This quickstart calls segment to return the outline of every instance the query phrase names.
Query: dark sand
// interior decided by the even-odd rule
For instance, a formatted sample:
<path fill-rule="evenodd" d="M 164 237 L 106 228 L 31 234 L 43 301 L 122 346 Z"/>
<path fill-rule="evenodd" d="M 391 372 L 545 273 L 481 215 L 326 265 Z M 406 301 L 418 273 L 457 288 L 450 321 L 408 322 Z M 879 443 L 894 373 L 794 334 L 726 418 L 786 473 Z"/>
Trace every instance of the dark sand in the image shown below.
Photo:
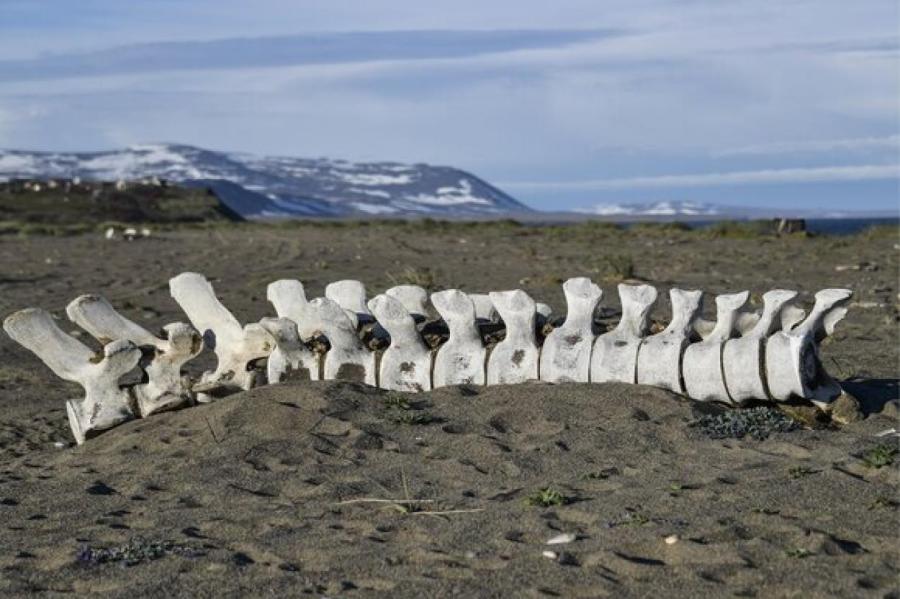
<path fill-rule="evenodd" d="M 3 337 L 0 349 L 0 595 L 222 596 L 617 596 L 899 596 L 898 462 L 877 469 L 865 460 L 876 446 L 898 447 L 896 438 L 874 436 L 898 424 L 897 234 L 835 238 L 709 237 L 704 234 L 654 230 L 643 234 L 592 227 L 532 229 L 498 224 L 489 226 L 243 227 L 171 232 L 140 242 L 107 242 L 99 236 L 0 238 L 0 307 L 3 315 L 26 306 L 44 307 L 61 316 L 66 303 L 81 293 L 103 293 L 125 314 L 151 329 L 184 317 L 167 294 L 167 278 L 187 269 L 212 277 L 222 300 L 244 322 L 273 313 L 265 301 L 265 284 L 280 277 L 300 278 L 314 297 L 333 279 L 360 278 L 373 294 L 406 279 L 475 291 L 521 287 L 563 313 L 559 281 L 571 276 L 590 275 L 605 289 L 604 305 L 616 309 L 615 280 L 631 261 L 636 276 L 660 286 L 700 287 L 711 293 L 749 289 L 757 296 L 775 286 L 802 289 L 805 299 L 824 286 L 851 286 L 859 303 L 822 349 L 827 366 L 860 399 L 866 418 L 844 426 L 775 433 L 765 440 L 710 439 L 690 423 L 712 408 L 652 388 L 616 385 L 545 385 L 446 389 L 407 398 L 406 410 L 397 395 L 348 383 L 295 384 L 262 388 L 206 405 L 130 423 L 73 449 L 62 400 L 78 395 L 78 388 L 57 379 L 36 358 Z M 562 493 L 565 504 L 548 507 L 528 505 L 526 499 L 546 486 Z M 371 499 L 426 500 L 411 507 L 345 500 Z M 571 543 L 548 547 L 544 542 L 561 532 L 578 535 Z M 117 548 L 125 548 L 126 560 L 101 563 Z M 835 272 L 835 266 L 865 264 L 864 268 Z M 667 320 L 664 304 L 655 316 Z"/>

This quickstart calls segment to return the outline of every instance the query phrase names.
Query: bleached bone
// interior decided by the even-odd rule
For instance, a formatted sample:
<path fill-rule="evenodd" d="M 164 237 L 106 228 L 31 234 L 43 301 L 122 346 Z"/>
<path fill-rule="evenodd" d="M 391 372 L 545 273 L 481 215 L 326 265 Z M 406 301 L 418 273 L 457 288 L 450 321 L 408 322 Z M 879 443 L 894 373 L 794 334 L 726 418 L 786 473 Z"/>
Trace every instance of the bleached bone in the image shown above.
<path fill-rule="evenodd" d="M 489 296 L 500 317 L 505 324 L 506 338 L 494 347 L 488 359 L 487 374 L 487 384 L 513 384 L 537 379 L 539 375 L 539 349 L 536 343 L 535 331 L 536 307 L 534 300 L 522 290 L 500 292 L 491 292 Z"/>
<path fill-rule="evenodd" d="M 749 292 L 745 291 L 737 293 L 720 295 L 716 297 L 717 318 L 715 327 L 710 334 L 701 341 L 690 345 L 685 350 L 682 363 L 682 374 L 687 395 L 693 399 L 700 401 L 710 401 L 731 402 L 725 382 L 722 363 L 723 347 L 734 334 L 740 308 L 744 306 L 749 298 Z"/>
<path fill-rule="evenodd" d="M 347 314 L 354 328 L 358 330 L 360 322 L 371 320 L 371 315 L 366 303 L 366 288 L 359 280 L 340 280 L 327 285 L 325 289 L 325 297 L 337 303 Z"/>
<path fill-rule="evenodd" d="M 481 385 L 485 383 L 485 357 L 486 351 L 476 324 L 475 306 L 471 298 L 460 290 L 451 289 L 431 294 L 431 303 L 449 327 L 449 339 L 438 350 L 435 357 L 433 371 L 433 387 L 437 388 L 450 385 L 467 384 Z"/>
<path fill-rule="evenodd" d="M 536 302 L 535 306 L 537 314 L 541 317 L 547 319 L 552 313 L 552 308 L 548 304 L 541 302 Z"/>
<path fill-rule="evenodd" d="M 755 312 L 747 312 L 741 311 L 736 316 L 734 324 L 734 329 L 738 334 L 743 335 L 752 330 L 757 324 L 761 317 L 761 313 Z M 709 320 L 698 316 L 694 319 L 693 330 L 699 335 L 701 339 L 705 339 L 712 334 L 716 327 L 717 320 Z"/>
<path fill-rule="evenodd" d="M 681 377 L 681 360 L 684 349 L 688 346 L 693 321 L 699 309 L 703 294 L 700 290 L 685 290 L 674 288 L 670 290 L 672 318 L 668 326 L 663 331 L 645 338 L 639 348 L 637 368 L 637 382 L 668 389 L 677 393 L 684 393 Z"/>
<path fill-rule="evenodd" d="M 294 321 L 298 328 L 299 337 L 303 340 L 308 340 L 314 336 L 315 328 L 311 326 L 311 318 L 309 314 L 309 303 L 306 296 L 303 284 L 297 280 L 283 279 L 270 283 L 267 288 L 267 300 L 272 303 L 278 317 L 287 318 Z"/>
<path fill-rule="evenodd" d="M 147 382 L 133 387 L 139 413 L 143 417 L 159 412 L 189 405 L 192 401 L 190 380 L 180 372 L 183 365 L 201 352 L 203 346 L 201 337 L 193 327 L 183 323 L 174 323 L 164 326 L 165 338 L 160 339 L 132 321 L 119 314 L 106 299 L 96 295 L 83 295 L 70 302 L 66 309 L 69 319 L 85 330 L 104 345 L 116 340 L 128 340 L 146 351 L 140 365 L 147 375 Z"/>
<path fill-rule="evenodd" d="M 635 383 L 637 379 L 637 360 L 641 344 L 648 330 L 650 312 L 657 299 L 657 290 L 651 286 L 618 284 L 618 291 L 622 306 L 621 320 L 615 329 L 597 337 L 593 347 L 590 377 L 591 382 L 614 382 Z"/>
<path fill-rule="evenodd" d="M 602 290 L 588 278 L 580 277 L 569 279 L 562 285 L 567 304 L 567 312 L 565 320 L 561 326 L 553 330 L 545 339 L 540 356 L 540 380 L 552 382 L 588 382 L 590 367 L 592 346 L 594 342 L 593 316 L 602 296 Z"/>
<path fill-rule="evenodd" d="M 276 346 L 267 361 L 267 379 L 270 384 L 280 383 L 290 377 L 299 380 L 320 380 L 320 361 L 318 355 L 305 346 L 299 335 L 297 324 L 289 318 L 282 317 L 278 318 L 263 318 L 259 323 L 273 338 Z"/>
<path fill-rule="evenodd" d="M 783 401 L 795 396 L 806 399 L 824 409 L 841 394 L 840 386 L 825 370 L 819 357 L 818 342 L 825 337 L 832 334 L 835 326 L 847 313 L 846 305 L 852 296 L 852 291 L 848 289 L 825 289 L 816 294 L 814 307 L 804 321 L 792 329 L 779 331 L 767 339 L 765 352 L 767 381 L 770 394 L 773 399 Z"/>
<path fill-rule="evenodd" d="M 722 353 L 722 367 L 728 395 L 732 403 L 741 405 L 752 399 L 760 399 L 768 397 L 763 356 L 765 340 L 774 333 L 779 323 L 789 329 L 797 322 L 791 322 L 791 315 L 797 314 L 789 304 L 797 295 L 796 291 L 776 289 L 766 292 L 763 296 L 763 310 L 754 326 L 739 337 L 726 341 Z"/>
<path fill-rule="evenodd" d="M 536 302 L 536 317 L 535 322 L 536 330 L 543 330 L 544 326 L 549 322 L 550 316 L 552 313 L 552 309 L 548 304 L 541 302 Z"/>
<path fill-rule="evenodd" d="M 418 321 L 425 320 L 428 315 L 428 293 L 424 288 L 414 285 L 399 285 L 386 290 L 385 294 L 398 300 L 414 319 Z"/>
<path fill-rule="evenodd" d="M 390 335 L 390 344 L 381 357 L 379 372 L 379 386 L 384 389 L 412 392 L 431 390 L 432 351 L 426 345 L 417 329 L 414 318 L 400 300 L 385 293 L 370 300 L 367 305 L 377 321 Z"/>
<path fill-rule="evenodd" d="M 323 335 L 328 341 L 330 347 L 323 360 L 323 380 L 346 380 L 360 382 L 375 386 L 377 382 L 376 363 L 375 353 L 365 347 L 357 335 L 356 330 L 347 313 L 337 302 L 327 298 L 317 298 L 309 302 L 311 322 L 310 326 L 315 328 L 317 333 Z"/>
<path fill-rule="evenodd" d="M 88 347 L 65 333 L 58 327 L 50 314 L 43 310 L 30 308 L 12 314 L 4 321 L 3 328 L 11 338 L 35 354 L 60 378 L 80 384 L 86 392 L 82 400 L 67 400 L 66 405 L 70 427 L 77 443 L 82 444 L 86 439 L 134 418 L 133 400 L 130 391 L 119 386 L 118 381 L 138 364 L 141 354 L 140 349 L 128 340 L 114 341 L 104 346 L 102 353 L 95 355 Z"/>
<path fill-rule="evenodd" d="M 474 305 L 476 322 L 487 323 L 493 323 L 499 321 L 499 315 L 493 303 L 489 294 L 476 293 L 474 294 L 468 294 Z"/>
<path fill-rule="evenodd" d="M 217 355 L 216 370 L 204 372 L 199 385 L 195 387 L 195 391 L 202 391 L 196 396 L 200 403 L 212 401 L 215 397 L 241 390 L 247 390 L 259 384 L 251 363 L 269 355 L 275 347 L 274 340 L 258 323 L 250 323 L 243 327 L 227 308 L 217 298 L 212 286 L 202 274 L 185 272 L 169 280 L 170 294 L 184 311 L 193 325 L 202 335 L 206 346 Z"/>

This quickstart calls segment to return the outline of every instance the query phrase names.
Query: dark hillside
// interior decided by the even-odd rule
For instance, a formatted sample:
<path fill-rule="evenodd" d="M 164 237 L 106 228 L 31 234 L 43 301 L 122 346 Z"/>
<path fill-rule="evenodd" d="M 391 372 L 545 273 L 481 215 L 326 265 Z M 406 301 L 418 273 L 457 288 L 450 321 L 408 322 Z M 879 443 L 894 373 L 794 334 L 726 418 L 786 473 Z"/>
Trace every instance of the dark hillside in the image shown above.
<path fill-rule="evenodd" d="M 221 203 L 210 189 L 177 186 L 157 181 L 131 182 L 125 183 L 62 181 L 14 180 L 0 184 L 0 221 L 54 225 L 93 224 L 108 222 L 131 223 L 194 223 L 242 219 Z"/>

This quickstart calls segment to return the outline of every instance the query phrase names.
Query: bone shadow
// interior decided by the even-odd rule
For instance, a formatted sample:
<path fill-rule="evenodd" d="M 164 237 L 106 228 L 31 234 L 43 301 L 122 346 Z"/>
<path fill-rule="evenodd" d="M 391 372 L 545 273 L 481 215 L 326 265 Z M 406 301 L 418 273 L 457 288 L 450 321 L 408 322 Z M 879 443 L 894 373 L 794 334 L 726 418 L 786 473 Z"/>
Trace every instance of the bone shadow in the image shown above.
<path fill-rule="evenodd" d="M 881 412 L 889 401 L 900 399 L 900 379 L 892 378 L 871 379 L 861 378 L 844 380 L 840 384 L 846 391 L 858 399 L 862 410 L 866 416 Z"/>

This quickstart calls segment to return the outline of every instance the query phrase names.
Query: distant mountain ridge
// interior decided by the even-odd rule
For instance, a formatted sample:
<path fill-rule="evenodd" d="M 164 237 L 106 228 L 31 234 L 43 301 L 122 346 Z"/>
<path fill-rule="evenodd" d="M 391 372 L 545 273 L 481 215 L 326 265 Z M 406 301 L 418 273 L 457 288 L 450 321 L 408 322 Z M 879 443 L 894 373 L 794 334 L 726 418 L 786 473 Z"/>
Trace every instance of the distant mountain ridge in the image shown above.
<path fill-rule="evenodd" d="M 249 154 L 212 151 L 192 146 L 169 144 L 136 145 L 120 150 L 76 153 L 0 150 L 0 180 L 19 178 L 80 178 L 86 180 L 138 180 L 154 177 L 188 185 L 201 185 L 211 187 L 227 207 L 245 218 L 273 218 L 315 216 L 415 216 L 456 217 L 491 216 L 531 212 L 530 208 L 472 174 L 450 167 L 388 162 L 356 163 L 341 160 L 254 156 Z"/>
<path fill-rule="evenodd" d="M 688 201 L 660 201 L 649 203 L 619 204 L 599 204 L 592 207 L 576 210 L 576 212 L 598 216 L 653 216 L 668 217 L 691 216 L 707 216 L 734 215 L 736 209 L 731 207 L 724 207 L 710 204 Z"/>
<path fill-rule="evenodd" d="M 827 211 L 789 207 L 770 208 L 755 206 L 738 206 L 714 204 L 694 201 L 674 201 L 668 200 L 655 202 L 602 204 L 574 210 L 577 214 L 604 219 L 617 220 L 680 220 L 685 221 L 696 220 L 701 221 L 733 219 L 737 220 L 774 218 L 778 217 L 791 218 L 889 218 L 897 216 L 895 212 L 874 210 L 870 211 L 838 210 Z"/>

